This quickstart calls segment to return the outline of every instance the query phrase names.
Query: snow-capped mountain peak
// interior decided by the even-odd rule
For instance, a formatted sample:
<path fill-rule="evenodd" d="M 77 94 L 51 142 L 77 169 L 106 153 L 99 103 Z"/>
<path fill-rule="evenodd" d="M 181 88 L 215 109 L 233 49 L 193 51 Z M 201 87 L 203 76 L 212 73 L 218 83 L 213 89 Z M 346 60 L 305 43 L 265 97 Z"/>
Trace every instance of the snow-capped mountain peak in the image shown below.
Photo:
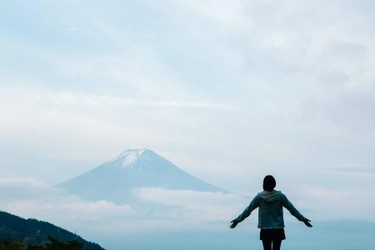
<path fill-rule="evenodd" d="M 135 161 L 139 157 L 146 151 L 149 149 L 144 148 L 142 149 L 129 149 L 123 152 L 108 162 L 114 162 L 120 160 L 123 162 L 124 166 L 125 166 Z"/>
<path fill-rule="evenodd" d="M 101 200 L 106 200 L 114 202 L 117 204 L 134 204 L 141 202 L 135 195 L 133 191 L 139 188 L 160 188 L 174 190 L 190 190 L 202 192 L 216 192 L 229 193 L 228 191 L 204 182 L 180 169 L 171 162 L 151 150 L 145 149 L 130 149 L 125 151 L 109 161 L 89 171 L 56 186 L 78 195 L 83 199 L 96 201 Z"/>
<path fill-rule="evenodd" d="M 147 169 L 152 172 L 155 172 L 155 167 L 160 170 L 166 167 L 166 160 L 155 153 L 148 149 L 145 148 L 141 149 L 129 149 L 123 152 L 111 160 L 102 165 L 106 168 L 129 170 L 139 170 L 143 169 L 143 170 Z"/>

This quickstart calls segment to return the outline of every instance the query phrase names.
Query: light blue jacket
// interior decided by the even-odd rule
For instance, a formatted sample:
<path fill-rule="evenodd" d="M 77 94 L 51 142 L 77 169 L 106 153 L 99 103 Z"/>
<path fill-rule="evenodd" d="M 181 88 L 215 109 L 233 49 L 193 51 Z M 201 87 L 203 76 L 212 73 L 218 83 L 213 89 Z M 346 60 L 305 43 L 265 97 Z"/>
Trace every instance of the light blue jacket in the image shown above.
<path fill-rule="evenodd" d="M 237 222 L 241 222 L 249 216 L 253 210 L 259 207 L 258 214 L 258 228 L 265 229 L 285 228 L 284 222 L 283 215 L 283 207 L 287 208 L 291 214 L 301 221 L 307 220 L 302 214 L 299 213 L 299 212 L 281 191 L 272 190 L 274 191 L 264 191 L 257 194 L 246 209 L 235 219 Z"/>

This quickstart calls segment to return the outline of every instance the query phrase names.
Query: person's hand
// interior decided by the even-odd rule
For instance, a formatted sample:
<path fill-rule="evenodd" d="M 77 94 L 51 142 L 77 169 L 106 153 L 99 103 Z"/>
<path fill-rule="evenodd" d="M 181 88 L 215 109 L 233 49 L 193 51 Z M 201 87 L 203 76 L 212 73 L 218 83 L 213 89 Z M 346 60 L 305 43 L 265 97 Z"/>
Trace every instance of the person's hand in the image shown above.
<path fill-rule="evenodd" d="M 303 221 L 307 227 L 314 227 L 308 222 L 312 222 L 308 219 L 306 219 Z"/>
<path fill-rule="evenodd" d="M 230 227 L 232 229 L 233 229 L 237 226 L 238 222 L 236 220 L 232 220 L 231 223 L 232 223 Z"/>

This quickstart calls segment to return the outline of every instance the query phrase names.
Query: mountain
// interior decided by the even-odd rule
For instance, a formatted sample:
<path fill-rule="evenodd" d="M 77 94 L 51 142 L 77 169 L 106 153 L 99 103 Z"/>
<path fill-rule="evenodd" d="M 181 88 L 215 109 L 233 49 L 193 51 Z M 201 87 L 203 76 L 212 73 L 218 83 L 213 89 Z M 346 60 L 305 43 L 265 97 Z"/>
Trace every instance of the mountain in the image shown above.
<path fill-rule="evenodd" d="M 58 185 L 57 186 L 77 195 L 86 200 L 94 201 L 103 200 L 107 200 L 119 204 L 129 204 L 137 201 L 137 197 L 134 196 L 132 191 L 136 188 L 149 188 L 153 187 L 174 190 L 190 190 L 202 192 L 215 192 L 230 193 L 225 190 L 200 180 L 182 170 L 169 161 L 150 150 L 146 149 L 129 149 L 114 158 L 95 168 L 79 176 Z"/>
<path fill-rule="evenodd" d="M 83 243 L 83 249 L 101 250 L 105 250 L 102 247 L 95 243 L 89 242 L 85 240 L 73 233 L 61 228 L 47 222 L 39 221 L 35 219 L 25 219 L 0 210 L 0 239 L 5 240 L 18 241 L 26 244 L 39 245 L 48 242 L 48 236 L 51 236 L 56 239 L 63 242 L 76 240 Z"/>

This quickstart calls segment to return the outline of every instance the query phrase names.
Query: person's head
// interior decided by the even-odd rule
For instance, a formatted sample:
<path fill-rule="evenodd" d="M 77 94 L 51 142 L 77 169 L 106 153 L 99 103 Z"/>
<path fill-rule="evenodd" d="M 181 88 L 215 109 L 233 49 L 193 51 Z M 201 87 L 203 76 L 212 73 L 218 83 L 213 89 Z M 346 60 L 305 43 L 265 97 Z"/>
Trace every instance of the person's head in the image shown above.
<path fill-rule="evenodd" d="M 275 178 L 271 175 L 267 175 L 267 177 L 266 175 L 263 181 L 263 189 L 266 191 L 271 191 L 275 188 L 276 184 L 276 182 Z"/>

